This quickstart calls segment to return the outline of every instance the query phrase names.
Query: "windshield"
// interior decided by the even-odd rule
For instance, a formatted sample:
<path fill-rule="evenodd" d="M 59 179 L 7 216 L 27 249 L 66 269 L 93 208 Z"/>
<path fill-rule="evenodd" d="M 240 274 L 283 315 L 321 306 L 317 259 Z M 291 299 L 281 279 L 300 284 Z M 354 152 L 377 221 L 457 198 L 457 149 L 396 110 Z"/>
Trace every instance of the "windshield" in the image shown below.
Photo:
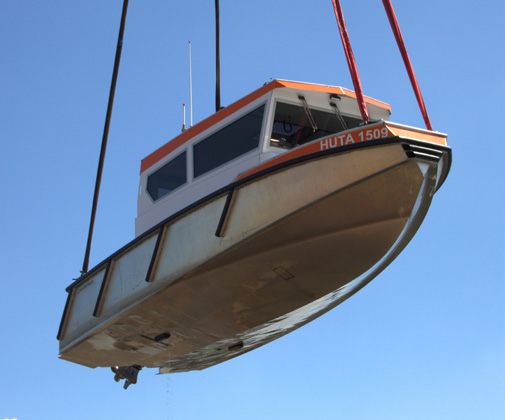
<path fill-rule="evenodd" d="M 325 111 L 309 108 L 307 113 L 303 106 L 279 102 L 277 102 L 271 137 L 270 145 L 274 147 L 279 147 L 287 149 L 300 145 L 319 138 L 352 128 L 358 127 L 361 122 L 360 118 L 341 115 L 347 127 L 342 124 L 337 112 Z M 310 113 L 315 123 L 315 128 L 310 120 L 308 113 Z"/>

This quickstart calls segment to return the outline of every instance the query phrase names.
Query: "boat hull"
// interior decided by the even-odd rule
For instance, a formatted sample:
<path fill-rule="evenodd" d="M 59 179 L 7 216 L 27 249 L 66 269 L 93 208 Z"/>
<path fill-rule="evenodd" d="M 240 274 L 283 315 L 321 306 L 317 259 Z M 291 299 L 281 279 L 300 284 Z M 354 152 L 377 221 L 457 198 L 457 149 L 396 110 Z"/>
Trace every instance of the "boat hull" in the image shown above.
<path fill-rule="evenodd" d="M 91 367 L 136 365 L 160 368 L 160 373 L 181 372 L 209 367 L 265 344 L 299 327 L 334 307 L 364 286 L 389 264 L 407 244 L 419 227 L 430 205 L 432 196 L 447 174 L 450 160 L 448 149 L 439 147 L 435 153 L 412 153 L 407 140 L 397 138 L 306 157 L 248 178 L 168 220 L 111 257 L 69 288 L 69 296 L 59 333 L 61 358 Z"/>

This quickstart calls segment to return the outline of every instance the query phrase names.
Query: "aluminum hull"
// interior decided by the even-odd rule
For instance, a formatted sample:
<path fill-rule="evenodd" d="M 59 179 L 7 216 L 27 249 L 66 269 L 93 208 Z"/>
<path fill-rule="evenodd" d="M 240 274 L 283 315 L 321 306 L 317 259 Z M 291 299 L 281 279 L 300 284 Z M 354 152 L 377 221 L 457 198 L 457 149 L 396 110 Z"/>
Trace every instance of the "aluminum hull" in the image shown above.
<path fill-rule="evenodd" d="M 181 372 L 209 367 L 265 344 L 299 327 L 334 307 L 368 283 L 394 259 L 414 235 L 425 216 L 434 193 L 445 179 L 450 165 L 450 148 L 423 144 L 421 153 L 411 150 L 412 141 L 397 137 L 307 156 L 247 177 L 160 224 L 112 256 L 68 288 L 69 296 L 59 332 L 61 358 L 91 367 L 136 365 L 160 368 L 160 373 Z"/>

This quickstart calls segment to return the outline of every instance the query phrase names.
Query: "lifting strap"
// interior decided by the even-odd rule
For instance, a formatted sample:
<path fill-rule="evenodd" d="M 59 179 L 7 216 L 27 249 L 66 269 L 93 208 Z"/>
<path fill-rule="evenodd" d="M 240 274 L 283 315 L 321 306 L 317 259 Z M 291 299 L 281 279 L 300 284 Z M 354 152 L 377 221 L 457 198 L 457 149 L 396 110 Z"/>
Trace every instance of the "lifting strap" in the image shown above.
<path fill-rule="evenodd" d="M 365 101 L 363 96 L 361 84 L 357 68 L 346 27 L 343 14 L 339 0 L 332 0 L 333 5 L 344 49 L 355 91 L 359 109 L 362 117 L 365 124 L 369 122 L 369 117 Z M 392 29 L 400 51 L 419 106 L 428 130 L 433 131 L 432 127 L 420 89 L 409 57 L 406 48 L 393 7 L 390 0 L 382 0 Z"/>
<path fill-rule="evenodd" d="M 393 7 L 390 0 L 382 0 L 391 26 L 399 48 L 416 97 L 422 114 L 427 128 L 428 130 L 433 131 L 433 130 L 421 93 L 410 59 L 407 52 L 406 48 Z"/>
<path fill-rule="evenodd" d="M 370 121 L 366 104 L 364 99 L 360 80 L 356 64 L 352 50 L 349 37 L 347 32 L 343 14 L 339 0 L 332 0 L 333 5 L 342 41 L 344 50 L 348 64 L 357 99 L 358 106 L 364 123 L 366 124 Z"/>
<path fill-rule="evenodd" d="M 115 90 L 121 55 L 125 23 L 128 4 L 128 0 L 124 0 L 120 27 L 117 45 L 114 65 L 108 103 L 100 154 L 94 193 L 89 229 L 87 242 L 83 265 L 81 272 L 83 274 L 87 273 L 88 269 L 90 252 L 95 218 L 99 193 L 107 143 L 109 129 L 114 99 Z"/>
<path fill-rule="evenodd" d="M 215 96 L 216 112 L 218 112 L 221 108 L 220 83 L 220 30 L 219 7 L 219 0 L 215 0 L 215 17 L 216 35 L 215 33 L 216 39 L 216 92 Z"/>

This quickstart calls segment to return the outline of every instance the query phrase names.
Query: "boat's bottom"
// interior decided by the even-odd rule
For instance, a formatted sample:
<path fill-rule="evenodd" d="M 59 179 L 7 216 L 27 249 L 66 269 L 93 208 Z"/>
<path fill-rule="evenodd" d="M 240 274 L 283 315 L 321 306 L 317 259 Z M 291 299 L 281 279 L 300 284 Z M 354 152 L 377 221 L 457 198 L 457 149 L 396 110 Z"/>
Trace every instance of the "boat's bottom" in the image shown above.
<path fill-rule="evenodd" d="M 176 223 L 184 223 L 185 215 L 173 221 L 160 246 L 183 248 L 178 255 L 194 251 L 193 257 L 200 255 L 199 246 L 205 247 L 207 253 L 215 240 L 217 252 L 209 258 L 200 261 L 174 279 L 165 267 L 178 264 L 176 258 L 156 264 L 158 287 L 114 316 L 97 324 L 87 332 L 72 336 L 62 344 L 61 358 L 90 366 L 138 366 L 159 367 L 161 373 L 180 372 L 209 367 L 265 344 L 299 327 L 334 307 L 364 286 L 392 261 L 411 239 L 425 216 L 435 190 L 443 180 L 448 170 L 447 151 L 422 149 L 422 153 L 409 151 L 408 141 L 398 138 L 392 141 L 301 161 L 237 186 L 224 209 L 225 195 L 198 207 L 189 215 L 183 236 L 177 235 Z M 211 240 L 202 237 L 202 224 L 219 225 L 218 235 Z M 184 239 L 192 243 L 187 248 L 183 243 Z"/>
<path fill-rule="evenodd" d="M 161 300 L 160 305 L 177 305 L 179 310 L 195 314 L 190 308 L 193 302 L 204 302 L 197 310 L 200 316 L 193 331 L 202 331 L 213 336 L 210 343 L 193 352 L 162 362 L 163 356 L 159 360 L 162 373 L 178 372 L 205 368 L 253 349 L 277 338 L 308 322 L 335 306 L 367 283 L 381 271 L 406 244 L 415 230 L 414 226 L 405 227 L 414 209 L 424 178 L 416 162 L 409 162 L 362 181 L 319 202 L 266 229 L 239 247 L 220 257 L 198 270 L 187 284 L 181 284 L 172 291 L 169 302 Z M 414 218 L 418 223 L 424 216 L 427 205 L 422 212 L 418 207 Z M 425 194 L 423 201 L 431 199 Z"/>

